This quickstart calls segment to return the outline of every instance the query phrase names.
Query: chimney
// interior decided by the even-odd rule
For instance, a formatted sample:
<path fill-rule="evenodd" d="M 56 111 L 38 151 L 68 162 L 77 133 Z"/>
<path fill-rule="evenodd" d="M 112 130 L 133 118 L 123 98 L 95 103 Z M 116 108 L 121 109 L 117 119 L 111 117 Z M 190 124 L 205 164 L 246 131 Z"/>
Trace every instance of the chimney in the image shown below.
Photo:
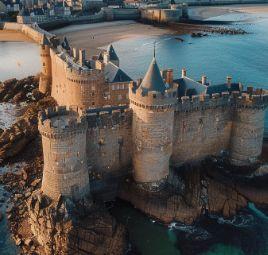
<path fill-rule="evenodd" d="M 85 63 L 85 54 L 86 56 L 85 51 L 84 49 L 80 49 L 79 52 L 79 63 L 82 67 Z"/>
<path fill-rule="evenodd" d="M 228 88 L 231 88 L 232 78 L 231 76 L 227 76 L 226 81 Z"/>
<path fill-rule="evenodd" d="M 173 69 L 167 69 L 166 72 L 166 84 L 167 82 L 170 86 L 171 88 L 173 85 Z"/>
<path fill-rule="evenodd" d="M 108 64 L 110 60 L 110 54 L 109 56 L 108 52 L 104 52 L 103 57 L 103 62 L 106 64 Z"/>
<path fill-rule="evenodd" d="M 75 61 L 79 60 L 78 59 L 78 50 L 75 48 L 73 48 L 73 54 L 72 54 Z"/>
<path fill-rule="evenodd" d="M 204 74 L 201 78 L 201 84 L 203 85 L 207 85 L 207 78 Z"/>
<path fill-rule="evenodd" d="M 181 78 L 185 78 L 186 76 L 186 69 L 184 68 L 183 67 L 182 72 Z"/>

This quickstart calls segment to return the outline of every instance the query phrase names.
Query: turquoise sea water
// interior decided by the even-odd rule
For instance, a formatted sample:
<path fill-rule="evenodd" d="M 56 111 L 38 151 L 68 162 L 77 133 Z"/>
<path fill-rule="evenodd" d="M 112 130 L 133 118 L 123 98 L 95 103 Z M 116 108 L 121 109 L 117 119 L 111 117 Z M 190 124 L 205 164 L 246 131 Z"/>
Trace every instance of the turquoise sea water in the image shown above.
<path fill-rule="evenodd" d="M 238 215 L 226 221 L 222 218 L 214 215 L 209 216 L 204 220 L 202 220 L 194 225 L 190 226 L 178 223 L 171 223 L 168 227 L 158 223 L 142 214 L 142 213 L 125 203 L 119 201 L 111 211 L 114 216 L 121 222 L 126 225 L 129 232 L 129 237 L 132 243 L 131 249 L 135 252 L 129 254 L 158 255 L 241 255 L 268 255 L 268 217 L 262 212 L 256 208 L 253 204 L 249 204 L 248 208 Z"/>

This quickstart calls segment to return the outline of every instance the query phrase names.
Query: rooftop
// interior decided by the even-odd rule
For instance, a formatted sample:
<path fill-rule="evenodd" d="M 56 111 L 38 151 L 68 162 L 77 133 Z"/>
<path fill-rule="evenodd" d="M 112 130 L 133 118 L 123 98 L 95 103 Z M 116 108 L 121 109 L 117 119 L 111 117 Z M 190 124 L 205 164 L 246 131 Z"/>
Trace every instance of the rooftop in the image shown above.
<path fill-rule="evenodd" d="M 166 87 L 162 77 L 157 63 L 155 57 L 154 57 L 143 80 L 140 86 L 143 92 L 154 91 L 163 93 L 166 89 Z"/>

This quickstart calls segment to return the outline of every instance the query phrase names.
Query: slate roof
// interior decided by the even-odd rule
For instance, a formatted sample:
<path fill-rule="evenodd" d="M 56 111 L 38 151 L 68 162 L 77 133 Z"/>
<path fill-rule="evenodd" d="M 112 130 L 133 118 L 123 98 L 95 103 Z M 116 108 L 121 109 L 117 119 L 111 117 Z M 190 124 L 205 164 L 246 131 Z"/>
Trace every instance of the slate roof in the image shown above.
<path fill-rule="evenodd" d="M 151 91 L 163 92 L 162 93 L 166 90 L 166 87 L 162 77 L 157 63 L 155 58 L 154 57 L 141 84 L 140 87 L 144 92 Z"/>
<path fill-rule="evenodd" d="M 127 74 L 114 64 L 111 62 L 109 62 L 105 67 L 104 72 L 105 78 L 107 81 L 112 83 L 117 82 L 128 82 L 133 80 L 127 75 Z"/>
<path fill-rule="evenodd" d="M 207 87 L 207 92 L 206 92 L 207 94 L 220 93 L 228 91 L 238 91 L 240 90 L 239 83 L 232 83 L 230 89 L 229 89 L 227 84 L 226 83 L 224 84 L 212 85 Z"/>
<path fill-rule="evenodd" d="M 207 88 L 207 86 L 205 85 L 200 84 L 200 83 L 193 80 L 187 77 L 183 77 L 185 78 L 180 78 L 174 81 L 179 84 L 178 93 L 178 94 L 180 97 L 185 96 L 190 96 L 205 93 Z"/>
<path fill-rule="evenodd" d="M 110 60 L 119 60 L 119 59 L 112 45 L 112 44 L 108 46 L 107 50 L 108 54 L 109 52 Z"/>
<path fill-rule="evenodd" d="M 239 83 L 232 83 L 230 89 L 229 89 L 227 84 L 225 82 L 224 84 L 212 85 L 206 86 L 208 85 L 202 85 L 202 84 L 187 77 L 186 77 L 178 79 L 174 81 L 179 84 L 178 93 L 179 97 L 185 96 L 189 96 L 201 94 L 209 94 L 220 93 L 228 91 L 239 91 L 240 89 Z"/>

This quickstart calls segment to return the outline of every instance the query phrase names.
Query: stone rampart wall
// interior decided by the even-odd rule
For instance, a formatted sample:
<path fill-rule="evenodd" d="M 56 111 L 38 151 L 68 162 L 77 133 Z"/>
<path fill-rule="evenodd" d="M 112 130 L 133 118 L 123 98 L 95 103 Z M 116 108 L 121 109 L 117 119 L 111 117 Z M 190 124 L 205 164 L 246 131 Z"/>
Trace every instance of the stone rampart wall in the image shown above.
<path fill-rule="evenodd" d="M 32 24 L 20 24 L 13 22 L 3 22 L 5 23 L 0 23 L 0 29 L 5 30 L 12 30 L 16 31 L 21 32 L 38 44 L 43 44 L 44 40 L 44 36 L 45 36 L 50 39 L 51 38 L 56 36 L 42 29 L 36 25 Z"/>
<path fill-rule="evenodd" d="M 12 22 L 2 22 L 4 23 L 0 23 L 0 29 L 3 30 L 13 30 L 20 31 L 22 30 L 22 26 L 24 25 Z"/>
<path fill-rule="evenodd" d="M 116 192 L 116 188 L 110 188 L 117 185 L 118 179 L 119 178 L 126 175 L 130 168 L 132 160 L 132 111 L 129 109 L 123 111 L 118 110 L 111 113 L 107 113 L 92 114 L 88 113 L 87 116 L 88 127 L 87 136 L 87 150 L 88 168 L 92 177 L 91 188 L 94 194 L 102 190 L 101 195 L 114 196 L 108 192 Z"/>
<path fill-rule="evenodd" d="M 249 163 L 249 158 L 252 157 L 252 163 L 261 153 L 263 132 L 264 120 L 264 110 L 268 103 L 268 95 L 252 95 L 244 93 L 241 95 L 237 92 L 233 92 L 230 97 L 228 93 L 208 95 L 194 96 L 190 99 L 189 97 L 182 97 L 177 106 L 175 114 L 173 142 L 173 153 L 171 159 L 172 164 L 177 165 L 189 161 L 194 161 L 199 160 L 208 155 L 218 155 L 225 150 L 229 151 L 234 163 L 240 162 L 241 165 Z"/>
<path fill-rule="evenodd" d="M 145 20 L 161 23 L 174 22 L 178 22 L 182 16 L 182 9 L 142 9 L 141 12 L 141 18 Z"/>
<path fill-rule="evenodd" d="M 192 111 L 179 111 L 175 112 L 175 116 L 173 140 L 173 152 L 171 160 L 172 164 L 177 165 L 183 163 L 202 159 L 208 155 L 219 155 L 222 150 L 228 150 L 232 125 L 232 119 L 231 121 L 232 112 L 231 108 L 227 106 L 220 106 L 218 107 L 209 109 Z"/>

